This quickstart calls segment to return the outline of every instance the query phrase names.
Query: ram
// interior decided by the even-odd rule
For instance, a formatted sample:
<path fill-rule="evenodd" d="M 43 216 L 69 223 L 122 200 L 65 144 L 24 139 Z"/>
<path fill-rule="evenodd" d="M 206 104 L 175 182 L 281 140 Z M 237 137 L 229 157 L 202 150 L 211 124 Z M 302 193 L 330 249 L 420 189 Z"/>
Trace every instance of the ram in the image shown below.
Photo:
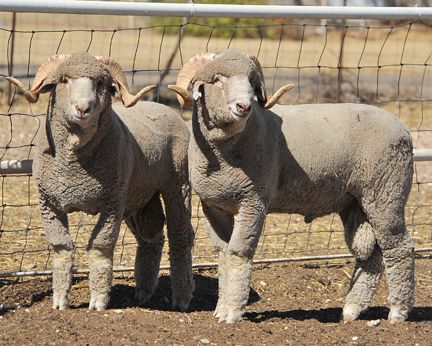
<path fill-rule="evenodd" d="M 89 274 L 91 296 L 89 308 L 99 310 L 107 308 L 112 281 L 113 253 L 123 218 L 138 241 L 135 265 L 136 289 L 136 298 L 142 305 L 150 298 L 156 286 L 164 238 L 163 229 L 165 218 L 160 199 L 160 194 L 164 200 L 170 251 L 173 307 L 186 310 L 192 297 L 193 285 L 191 266 L 191 250 L 193 243 L 193 231 L 190 220 L 190 185 L 188 181 L 187 152 L 189 131 L 179 116 L 167 107 L 153 102 L 138 102 L 139 98 L 155 86 L 146 87 L 135 96 L 129 93 L 124 73 L 118 63 L 108 58 L 91 56 L 86 53 L 77 53 L 70 55 L 56 55 L 49 58 L 38 69 L 32 87 L 29 91 L 20 81 L 13 78 L 7 78 L 19 87 L 30 102 L 37 102 L 40 93 L 51 92 L 44 130 L 39 133 L 36 150 L 34 173 L 40 196 L 40 211 L 48 243 L 53 252 L 53 308 L 63 309 L 69 307 L 73 260 L 73 243 L 68 228 L 68 213 L 82 211 L 99 217 L 88 242 Z M 112 97 L 117 91 L 120 95 L 124 106 L 118 103 L 112 104 Z"/>
<path fill-rule="evenodd" d="M 384 264 L 389 290 L 390 313 L 388 318 L 393 322 L 405 320 L 414 302 L 414 268 L 413 245 L 405 226 L 404 209 L 411 188 L 413 169 L 413 148 L 409 132 L 397 117 L 383 109 L 361 104 L 315 104 L 272 107 L 280 96 L 293 85 L 288 85 L 282 88 L 267 102 L 263 73 L 257 58 L 235 51 L 228 50 L 219 54 L 211 53 L 199 55 L 190 59 L 179 73 L 176 85 L 169 87 L 178 93 L 181 104 L 193 101 L 192 136 L 189 148 L 189 167 L 192 186 L 199 196 L 209 224 L 210 237 L 219 253 L 219 297 L 215 313 L 220 321 L 233 322 L 240 320 L 248 299 L 252 261 L 267 213 L 295 213 L 303 215 L 306 222 L 334 212 L 339 214 L 343 223 L 348 246 L 356 258 L 356 264 L 343 311 L 344 320 L 356 319 L 369 305 L 377 287 Z M 190 83 L 193 91 L 187 91 Z"/>

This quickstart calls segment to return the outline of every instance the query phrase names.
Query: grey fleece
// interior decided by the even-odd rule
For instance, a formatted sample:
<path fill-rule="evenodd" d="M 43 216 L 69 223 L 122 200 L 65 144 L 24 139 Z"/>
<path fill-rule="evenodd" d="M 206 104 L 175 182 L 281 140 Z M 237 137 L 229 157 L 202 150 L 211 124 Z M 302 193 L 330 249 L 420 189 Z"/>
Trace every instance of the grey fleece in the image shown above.
<path fill-rule="evenodd" d="M 96 127 L 85 130 L 76 125 L 68 123 L 63 116 L 59 104 L 67 101 L 65 87 L 59 82 L 51 94 L 45 130 L 39 133 L 34 173 L 40 194 L 40 210 L 48 242 L 56 254 L 54 258 L 54 307 L 67 308 L 71 281 L 72 257 L 73 243 L 68 229 L 67 212 L 82 211 L 93 215 L 100 214 L 88 244 L 91 294 L 90 308 L 104 309 L 108 302 L 112 273 L 112 258 L 121 223 L 124 218 L 138 242 L 136 266 L 137 296 L 140 303 L 145 303 L 151 296 L 156 285 L 163 239 L 164 214 L 159 196 L 161 195 L 165 205 L 172 271 L 173 307 L 186 310 L 192 296 L 193 284 L 191 265 L 191 250 L 193 243 L 193 231 L 190 220 L 190 203 L 191 193 L 188 176 L 187 150 L 189 138 L 188 128 L 177 114 L 166 106 L 150 102 L 139 102 L 135 107 L 126 109 L 120 104 L 111 105 L 111 100 L 106 91 L 100 91 L 98 107 L 103 107 Z M 55 75 L 70 74 L 70 68 L 75 69 L 72 77 L 77 77 L 77 66 L 80 62 L 82 77 L 89 71 L 93 72 L 95 61 L 91 56 L 81 54 L 59 66 Z M 99 66 L 97 71 L 106 74 L 104 66 Z"/>
<path fill-rule="evenodd" d="M 391 308 L 389 319 L 396 321 L 405 320 L 414 302 L 414 277 L 413 244 L 407 232 L 404 219 L 404 209 L 411 187 L 413 168 L 412 141 L 409 132 L 397 117 L 383 109 L 361 104 L 332 104 L 276 106 L 271 111 L 260 108 L 256 101 L 252 101 L 252 110 L 245 126 L 232 121 L 226 107 L 226 101 L 212 84 L 205 82 L 200 88 L 203 97 L 195 102 L 192 124 L 193 134 L 189 149 L 189 162 L 192 186 L 202 200 L 209 225 L 210 236 L 215 246 L 220 252 L 220 293 L 216 315 L 220 320 L 230 322 L 238 320 L 247 301 L 244 290 L 248 285 L 249 260 L 253 257 L 262 230 L 265 213 L 295 213 L 304 215 L 306 223 L 333 212 L 339 213 L 344 224 L 348 246 L 358 259 L 353 279 L 344 310 L 345 319 L 355 319 L 370 303 L 381 273 L 382 260 L 386 270 Z M 228 255 L 235 255 L 246 260 L 227 260 Z M 212 69 L 204 75 L 216 72 Z"/>

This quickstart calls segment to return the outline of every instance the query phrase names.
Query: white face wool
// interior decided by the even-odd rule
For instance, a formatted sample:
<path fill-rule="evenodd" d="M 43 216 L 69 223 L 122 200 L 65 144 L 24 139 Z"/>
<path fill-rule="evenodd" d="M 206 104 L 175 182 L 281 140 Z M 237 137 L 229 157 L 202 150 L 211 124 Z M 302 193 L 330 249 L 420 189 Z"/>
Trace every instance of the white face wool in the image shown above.
<path fill-rule="evenodd" d="M 85 77 L 74 79 L 67 79 L 67 86 L 69 93 L 69 103 L 67 111 L 68 120 L 85 128 L 88 123 L 89 124 L 94 115 L 95 104 L 96 100 L 96 90 L 94 81 L 92 79 Z"/>
<path fill-rule="evenodd" d="M 248 116 L 251 108 L 251 102 L 254 96 L 253 90 L 251 85 L 247 76 L 240 75 L 236 75 L 228 78 L 227 83 L 227 99 L 229 106 L 230 111 L 233 117 L 237 119 L 240 118 L 244 118 Z"/>

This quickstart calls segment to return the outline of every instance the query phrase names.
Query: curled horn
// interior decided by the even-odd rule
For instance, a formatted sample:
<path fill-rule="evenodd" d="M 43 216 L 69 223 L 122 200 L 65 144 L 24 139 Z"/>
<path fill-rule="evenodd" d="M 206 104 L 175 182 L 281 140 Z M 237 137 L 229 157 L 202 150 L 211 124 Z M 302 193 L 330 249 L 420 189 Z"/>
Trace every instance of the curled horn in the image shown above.
<path fill-rule="evenodd" d="M 201 69 L 209 62 L 214 60 L 218 55 L 217 53 L 208 53 L 210 52 L 196 55 L 191 58 L 184 64 L 182 68 L 179 72 L 175 85 L 169 85 L 168 88 L 174 91 L 178 94 L 177 98 L 182 108 L 190 103 L 192 99 L 192 95 L 188 90 L 188 86 L 194 77 L 197 71 Z"/>
<path fill-rule="evenodd" d="M 279 88 L 273 95 L 265 104 L 264 107 L 265 109 L 269 109 L 273 107 L 282 96 L 284 94 L 288 91 L 292 89 L 295 85 L 296 84 L 288 84 Z"/>
<path fill-rule="evenodd" d="M 256 67 L 257 71 L 258 77 L 260 80 L 262 91 L 262 95 L 264 96 L 262 102 L 260 102 L 260 104 L 263 108 L 268 109 L 272 108 L 283 95 L 284 94 L 295 86 L 294 84 L 288 84 L 281 87 L 272 96 L 268 100 L 266 95 L 265 90 L 264 76 L 262 68 L 257 57 L 252 55 L 248 55 L 248 57 L 252 60 Z"/>
<path fill-rule="evenodd" d="M 38 69 L 34 79 L 32 87 L 28 90 L 23 83 L 19 80 L 15 78 L 11 77 L 6 77 L 7 80 L 21 89 L 23 93 L 27 100 L 31 103 L 35 103 L 38 101 L 39 95 L 42 90 L 50 81 L 46 79 L 52 72 L 56 70 L 59 65 L 71 55 L 67 54 L 58 54 L 49 57 L 42 63 Z"/>
<path fill-rule="evenodd" d="M 151 85 L 147 86 L 141 90 L 135 95 L 131 94 L 129 91 L 128 85 L 123 71 L 121 67 L 117 62 L 110 58 L 101 56 L 94 57 L 106 66 L 111 76 L 118 85 L 123 105 L 128 108 L 135 105 L 139 100 L 142 97 L 156 88 L 156 85 Z"/>

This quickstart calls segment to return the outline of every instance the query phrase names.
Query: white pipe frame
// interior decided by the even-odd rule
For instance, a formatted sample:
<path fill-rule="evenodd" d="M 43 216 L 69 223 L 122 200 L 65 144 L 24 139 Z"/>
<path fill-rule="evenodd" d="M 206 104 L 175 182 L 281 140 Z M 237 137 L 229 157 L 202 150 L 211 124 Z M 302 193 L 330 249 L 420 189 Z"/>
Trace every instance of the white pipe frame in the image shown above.
<path fill-rule="evenodd" d="M 316 261 L 353 259 L 355 257 L 350 254 L 338 254 L 334 255 L 328 255 L 306 256 L 298 257 L 276 258 L 263 259 L 259 260 L 254 260 L 252 264 L 265 264 L 278 263 L 297 262 Z M 15 277 L 38 276 L 48 276 L 52 275 L 52 270 L 46 270 L 42 271 L 28 271 L 6 272 L 0 273 L 0 278 Z M 195 263 L 191 266 L 195 269 L 206 269 L 215 268 L 219 265 L 213 261 L 209 263 Z M 116 267 L 112 269 L 115 272 L 134 272 L 134 267 Z M 430 255 L 426 254 L 432 252 L 432 248 L 419 248 L 414 250 L 416 254 L 426 253 L 425 257 Z M 88 269 L 74 269 L 73 274 L 81 274 L 88 275 L 89 271 Z M 167 265 L 161 265 L 159 270 L 169 270 L 171 266 Z"/>
<path fill-rule="evenodd" d="M 6 160 L 0 162 L 0 175 L 23 174 L 32 174 L 32 170 L 33 160 L 29 159 L 25 160 Z M 413 160 L 417 162 L 422 161 L 432 161 L 432 149 L 414 149 L 414 156 Z"/>
<path fill-rule="evenodd" d="M 171 3 L 126 2 L 67 0 L 0 0 L 0 12 L 52 13 L 87 14 L 104 15 L 147 16 L 194 17 L 234 17 L 279 18 L 322 19 L 352 19 L 375 20 L 413 20 L 432 19 L 432 8 L 426 7 L 371 7 L 361 6 L 357 7 L 331 6 L 298 6 L 264 5 L 236 5 L 214 4 L 195 4 L 191 2 L 183 4 Z"/>

